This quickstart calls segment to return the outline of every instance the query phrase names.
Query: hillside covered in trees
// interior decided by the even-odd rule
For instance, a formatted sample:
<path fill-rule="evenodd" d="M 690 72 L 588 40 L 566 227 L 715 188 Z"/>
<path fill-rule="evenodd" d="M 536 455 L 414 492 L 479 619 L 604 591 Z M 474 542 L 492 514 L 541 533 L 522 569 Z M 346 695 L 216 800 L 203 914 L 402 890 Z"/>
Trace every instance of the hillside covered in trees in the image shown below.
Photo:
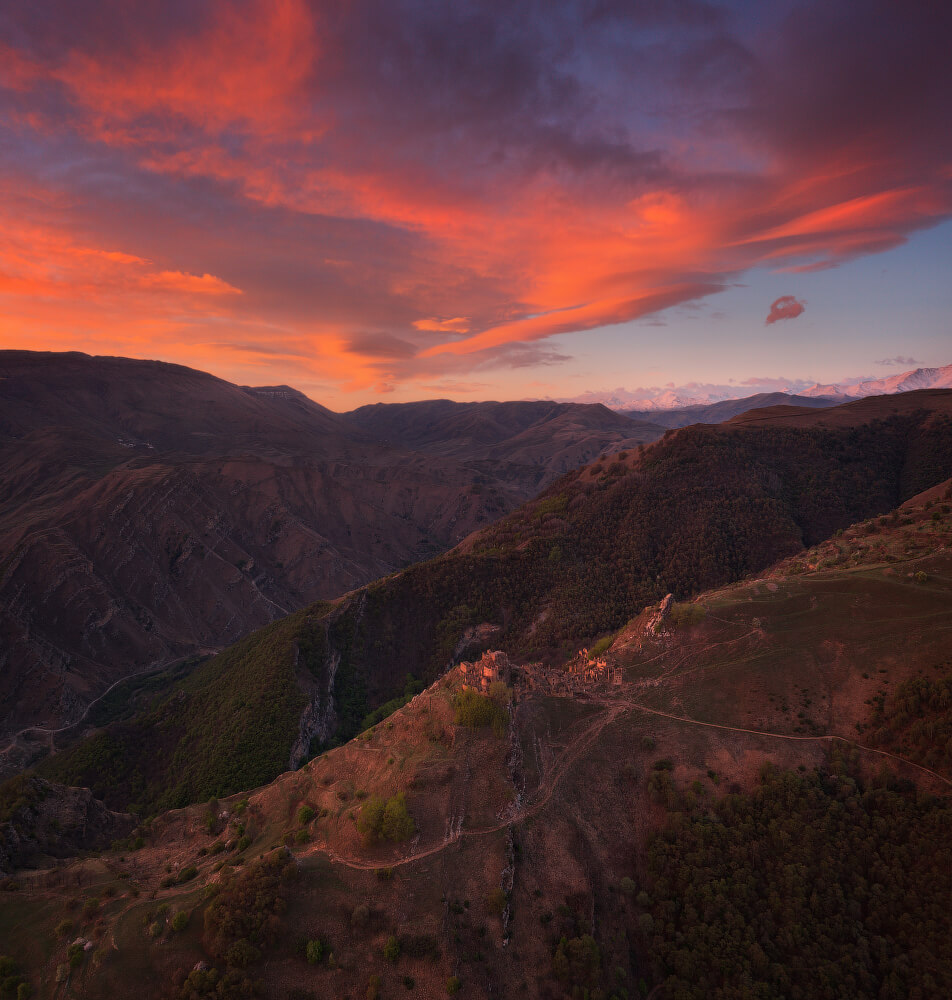
<path fill-rule="evenodd" d="M 370 713 L 386 703 L 401 704 L 415 689 L 409 675 L 429 684 L 456 658 L 471 655 L 479 646 L 467 642 L 467 629 L 484 622 L 497 626 L 491 642 L 522 659 L 561 662 L 591 640 L 610 633 L 667 592 L 683 600 L 702 590 L 738 580 L 833 534 L 847 525 L 884 512 L 952 473 L 952 393 L 925 393 L 918 401 L 886 399 L 893 412 L 878 420 L 875 402 L 866 400 L 854 424 L 846 406 L 833 411 L 839 421 L 811 426 L 699 426 L 678 430 L 644 451 L 622 453 L 561 478 L 548 492 L 441 558 L 418 564 L 331 603 L 314 606 L 258 632 L 195 670 L 186 682 L 175 681 L 144 710 L 109 726 L 39 766 L 46 777 L 99 789 L 113 809 L 135 804 L 145 812 L 227 794 L 268 780 L 292 764 L 292 749 L 298 744 L 296 763 L 328 746 L 339 745 L 379 718 Z"/>

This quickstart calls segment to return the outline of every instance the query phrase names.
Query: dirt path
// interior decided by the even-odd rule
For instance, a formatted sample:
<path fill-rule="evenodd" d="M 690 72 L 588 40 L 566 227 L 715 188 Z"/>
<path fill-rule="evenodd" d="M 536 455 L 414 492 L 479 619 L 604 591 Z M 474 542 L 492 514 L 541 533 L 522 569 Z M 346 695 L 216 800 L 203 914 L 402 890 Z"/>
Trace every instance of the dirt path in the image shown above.
<path fill-rule="evenodd" d="M 928 774 L 952 788 L 952 781 L 924 766 L 886 751 L 864 745 L 848 738 L 837 735 L 821 735 L 807 736 L 786 734 L 735 727 L 724 724 L 711 723 L 663 712 L 659 710 L 650 708 L 635 702 L 629 702 L 630 708 L 683 723 L 705 727 L 771 738 L 805 742 L 828 741 L 840 741 L 863 751 L 877 754 L 892 759 Z"/>
<path fill-rule="evenodd" d="M 401 867 L 433 856 L 468 837 L 478 837 L 500 832 L 512 824 L 520 822 L 541 812 L 550 801 L 560 781 L 569 769 L 592 744 L 606 727 L 630 711 L 639 711 L 686 724 L 769 738 L 801 742 L 828 742 L 839 741 L 863 751 L 880 755 L 917 769 L 952 788 L 952 781 L 924 766 L 886 751 L 864 745 L 838 735 L 805 736 L 771 732 L 702 721 L 653 709 L 634 701 L 601 701 L 606 708 L 604 712 L 573 739 L 560 755 L 555 766 L 545 778 L 530 801 L 517 811 L 494 824 L 476 828 L 460 829 L 428 848 L 393 860 L 365 860 L 341 855 L 324 845 L 316 845 L 302 854 L 324 854 L 331 862 L 359 870 L 379 870 Z"/>
<path fill-rule="evenodd" d="M 316 845 L 301 855 L 323 854 L 334 863 L 358 870 L 379 870 L 400 867 L 437 854 L 465 838 L 483 836 L 502 831 L 511 825 L 537 814 L 548 804 L 559 782 L 571 766 L 592 744 L 604 729 L 622 715 L 629 711 L 632 706 L 624 702 L 608 703 L 605 711 L 570 742 L 560 755 L 555 766 L 536 791 L 531 800 L 521 809 L 494 824 L 488 826 L 458 830 L 432 846 L 399 859 L 386 861 L 362 860 L 337 854 L 326 845 Z"/>
<path fill-rule="evenodd" d="M 53 729 L 36 726 L 28 726 L 16 733 L 9 744 L 0 751 L 0 756 L 4 756 L 17 748 L 17 741 L 27 734 L 31 733 L 49 737 L 51 754 L 55 752 L 53 743 L 55 736 L 81 725 L 94 707 L 112 692 L 118 685 L 136 678 L 140 678 L 169 669 L 195 656 L 216 655 L 221 650 L 217 649 L 204 649 L 172 660 L 151 665 L 136 673 L 130 674 L 118 679 L 87 705 L 82 714 L 74 721 L 64 726 Z"/>

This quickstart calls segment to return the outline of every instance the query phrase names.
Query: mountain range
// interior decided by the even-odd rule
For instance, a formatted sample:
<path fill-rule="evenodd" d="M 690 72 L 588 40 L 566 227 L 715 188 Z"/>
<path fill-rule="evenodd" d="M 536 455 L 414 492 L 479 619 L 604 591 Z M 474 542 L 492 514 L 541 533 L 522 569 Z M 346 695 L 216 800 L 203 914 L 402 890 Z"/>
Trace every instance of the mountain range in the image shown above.
<path fill-rule="evenodd" d="M 131 981 L 145 1000 L 258 996 L 280 1000 L 341 996 L 679 996 L 819 997 L 818 981 L 856 1000 L 915 995 L 936 1000 L 952 991 L 949 732 L 952 480 L 934 478 L 947 465 L 952 393 L 925 392 L 887 401 L 869 399 L 830 411 L 757 413 L 721 427 L 679 429 L 621 470 L 596 462 L 514 515 L 534 548 L 532 536 L 576 535 L 592 561 L 606 559 L 595 529 L 609 509 L 629 506 L 644 476 L 697 493 L 699 458 L 718 456 L 718 484 L 736 474 L 766 491 L 747 518 L 710 526 L 739 542 L 767 515 L 765 563 L 756 571 L 716 570 L 733 581 L 669 600 L 629 604 L 600 644 L 541 662 L 518 655 L 506 624 L 488 639 L 512 649 L 480 661 L 498 679 L 480 694 L 469 667 L 450 668 L 374 717 L 357 737 L 262 785 L 135 817 L 39 774 L 0 785 L 0 864 L 8 873 L 0 898 L 4 982 L 46 998 L 70 995 L 92 1000 L 124 994 Z M 277 676 L 242 667 L 246 644 L 197 703 L 198 687 L 177 683 L 150 712 L 161 729 L 165 704 L 211 738 L 235 735 L 247 762 L 264 756 Z M 360 619 L 331 635 L 332 606 L 319 606 L 257 637 L 259 667 L 287 643 L 310 663 L 335 662 L 319 636 L 360 647 Z M 789 479 L 782 465 L 759 465 L 780 441 L 843 466 L 843 476 Z M 771 541 L 769 493 L 821 538 L 815 546 Z M 228 748 L 206 760 L 176 734 L 160 755 L 231 777 Z M 234 720 L 213 714 L 212 692 L 238 705 L 258 675 L 263 689 L 257 711 Z M 364 593 L 364 608 L 387 606 L 390 622 L 413 611 L 382 583 Z M 829 526 L 860 507 L 882 512 L 829 533 Z M 463 576 L 475 564 L 456 555 L 427 564 L 433 573 L 446 563 Z M 66 773 L 82 759 L 61 751 L 50 760 Z M 614 534 L 615 550 L 627 557 L 632 535 Z M 778 544 L 791 554 L 771 562 L 767 549 Z M 935 480 L 890 510 L 890 500 Z M 551 588 L 535 610 L 553 609 Z M 139 792 L 156 772 L 140 771 Z M 572 493 L 561 513 L 553 499 Z M 465 634 L 465 615 L 449 631 Z"/>
<path fill-rule="evenodd" d="M 919 368 L 895 375 L 879 378 L 858 380 L 826 385 L 817 384 L 810 388 L 803 390 L 803 395 L 825 397 L 841 395 L 856 398 L 874 395 L 889 394 L 933 388 L 952 388 L 952 364 L 935 368 Z"/>
<path fill-rule="evenodd" d="M 201 372 L 160 362 L 0 351 L 0 731 L 9 736 L 28 724 L 54 728 L 75 722 L 93 700 L 123 676 L 206 649 L 219 650 L 253 629 L 318 599 L 331 598 L 414 561 L 442 551 L 532 496 L 556 476 L 602 453 L 655 440 L 664 428 L 635 423 L 602 407 L 567 404 L 411 404 L 390 409 L 375 423 L 374 411 L 336 415 L 288 386 L 243 388 Z"/>
<path fill-rule="evenodd" d="M 4 352 L 0 356 L 0 610 L 3 767 L 10 774 L 61 736 L 67 739 L 102 695 L 125 678 L 219 651 L 258 627 L 320 600 L 332 599 L 413 562 L 451 548 L 580 466 L 614 453 L 607 467 L 622 468 L 673 426 L 724 421 L 781 401 L 796 412 L 824 414 L 828 400 L 772 394 L 655 415 L 615 413 L 603 406 L 545 402 L 380 404 L 337 415 L 288 387 L 241 387 L 181 366 L 113 358 Z M 438 645 L 406 665 L 371 669 L 363 709 L 356 700 L 341 732 L 348 733 L 371 707 L 392 696 L 408 671 L 430 678 L 441 664 Z M 461 592 L 455 610 L 442 606 L 457 584 L 436 595 L 432 608 L 461 615 L 487 599 Z M 659 485 L 642 518 L 677 507 Z M 536 628 L 540 649 L 559 647 L 551 619 Z M 822 524 L 845 523 L 866 508 L 848 506 Z M 577 579 L 573 614 L 590 601 L 583 578 Z M 636 579 L 657 575 L 652 559 L 631 568 Z M 572 520 L 555 508 L 541 526 Z M 425 629 L 408 641 L 432 643 L 433 635 Z M 877 503 L 898 501 L 895 485 Z M 583 621 L 578 626 L 596 632 L 600 621 Z M 493 536 L 506 537 L 502 521 Z"/>
<path fill-rule="evenodd" d="M 755 390 L 754 395 L 782 394 L 801 400 L 805 398 L 826 398 L 832 403 L 843 402 L 851 398 L 930 388 L 952 388 L 952 365 L 936 368 L 920 368 L 884 378 L 855 378 L 836 383 L 823 384 L 797 379 L 747 379 L 741 385 L 732 381 L 728 384 L 693 383 L 680 387 L 671 386 L 627 390 L 623 388 L 599 392 L 588 391 L 568 401 L 582 403 L 600 403 L 614 410 L 652 416 L 666 411 L 691 409 L 742 398 L 741 392 Z"/>
<path fill-rule="evenodd" d="M 859 520 L 879 516 L 952 474 L 952 390 L 930 390 L 890 397 L 872 397 L 829 409 L 776 407 L 748 412 L 720 425 L 698 425 L 670 432 L 652 446 L 619 453 L 561 477 L 538 497 L 464 540 L 451 551 L 269 625 L 185 674 L 177 666 L 147 681 L 133 677 L 88 719 L 45 743 L 59 751 L 38 766 L 46 778 L 91 788 L 112 807 L 150 813 L 261 784 L 319 751 L 348 741 L 370 725 L 382 706 L 401 703 L 463 656 L 476 655 L 490 643 L 523 660 L 557 664 L 621 627 L 634 611 L 672 592 L 682 601 L 705 589 L 729 584 L 822 541 Z M 38 744 L 21 741 L 21 750 L 39 752 Z"/>

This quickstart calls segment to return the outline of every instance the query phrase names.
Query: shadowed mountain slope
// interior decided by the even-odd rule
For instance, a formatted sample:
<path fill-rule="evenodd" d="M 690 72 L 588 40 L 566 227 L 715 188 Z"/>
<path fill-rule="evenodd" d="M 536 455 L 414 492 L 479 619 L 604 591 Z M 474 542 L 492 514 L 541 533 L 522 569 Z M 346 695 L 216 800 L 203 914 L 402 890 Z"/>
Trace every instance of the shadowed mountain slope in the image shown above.
<path fill-rule="evenodd" d="M 407 674 L 429 683 L 463 655 L 470 655 L 488 642 L 521 658 L 559 663 L 594 638 L 616 630 L 639 609 L 671 591 L 678 599 L 743 578 L 821 541 L 858 520 L 881 514 L 952 475 L 952 392 L 948 392 L 814 412 L 814 426 L 787 428 L 763 413 L 750 427 L 696 426 L 674 432 L 639 455 L 598 463 L 563 478 L 542 495 L 445 555 L 384 578 L 329 605 L 315 606 L 289 619 L 262 632 L 195 670 L 178 702 L 168 694 L 145 713 L 41 764 L 42 774 L 59 781 L 94 783 L 112 807 L 123 808 L 135 799 L 143 809 L 230 792 L 267 774 L 243 769 L 240 733 L 231 725 L 232 699 L 239 698 L 252 718 L 271 719 L 278 704 L 288 708 L 257 752 L 277 769 L 304 758 L 307 748 L 334 745 L 362 731 L 368 713 L 406 689 Z M 184 785 L 166 757 L 149 756 L 147 748 L 167 744 L 163 731 L 187 761 L 222 751 L 230 766 Z M 267 684 L 256 662 L 272 664 Z"/>
<path fill-rule="evenodd" d="M 420 558 L 441 552 L 534 494 L 548 473 L 547 452 L 560 470 L 621 439 L 616 417 L 599 407 L 574 407 L 575 427 L 564 419 L 549 439 L 543 431 L 533 444 L 492 455 L 466 437 L 444 457 L 382 441 L 287 386 L 245 388 L 181 366 L 129 359 L 0 351 L 0 730 L 8 735 L 31 723 L 51 729 L 72 723 L 112 683 L 134 671 L 206 648 L 221 648 L 253 629 L 318 599 L 332 597 Z M 585 410 L 598 411 L 589 427 Z"/>
<path fill-rule="evenodd" d="M 509 725 L 480 725 L 461 710 L 462 673 L 454 670 L 360 737 L 244 795 L 161 814 L 104 854 L 15 874 L 0 897 L 0 928 L 13 968 L 45 998 L 55 996 L 59 967 L 81 1000 L 107 1000 L 135 982 L 142 1000 L 257 995 L 269 1000 L 398 995 L 550 998 L 568 995 L 803 998 L 827 994 L 869 1000 L 890 996 L 943 1000 L 952 988 L 952 840 L 952 773 L 944 744 L 950 721 L 952 601 L 951 491 L 947 482 L 887 515 L 860 523 L 737 584 L 704 592 L 660 618 L 658 606 L 636 610 L 604 653 L 608 672 L 559 695 L 532 683 L 542 670 L 517 664 L 506 688 L 493 690 L 495 710 Z M 556 681 L 579 667 L 575 658 L 547 670 Z"/>
<path fill-rule="evenodd" d="M 657 440 L 665 428 L 649 420 L 631 421 L 599 404 L 556 403 L 548 401 L 459 403 L 447 399 L 399 404 L 372 404 L 343 415 L 344 419 L 376 437 L 407 448 L 445 457 L 511 462 L 539 469 L 538 488 L 543 488 L 560 475 L 594 459 L 607 451 L 616 452 Z"/>

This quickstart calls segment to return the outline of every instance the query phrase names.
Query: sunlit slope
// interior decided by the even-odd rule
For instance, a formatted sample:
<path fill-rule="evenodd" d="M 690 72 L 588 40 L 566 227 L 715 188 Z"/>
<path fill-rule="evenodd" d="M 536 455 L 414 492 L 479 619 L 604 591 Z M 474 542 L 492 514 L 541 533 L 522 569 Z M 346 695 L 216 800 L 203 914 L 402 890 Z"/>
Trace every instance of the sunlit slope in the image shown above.
<path fill-rule="evenodd" d="M 461 680 L 454 671 L 358 738 L 246 795 L 162 814 L 109 854 L 24 882 L 17 897 L 0 901 L 0 924 L 34 983 L 52 981 L 76 934 L 94 942 L 71 980 L 74 995 L 92 999 L 120 993 L 134 975 L 145 996 L 216 996 L 204 978 L 175 994 L 200 961 L 236 985 L 258 982 L 261 997 L 363 995 L 368 990 L 441 996 L 455 975 L 468 996 L 551 996 L 575 989 L 649 992 L 657 986 L 702 998 L 717 974 L 738 989 L 750 946 L 727 932 L 747 921 L 761 954 L 745 974 L 771 998 L 805 987 L 810 969 L 851 982 L 851 997 L 879 996 L 884 983 L 937 1000 L 952 980 L 947 894 L 951 772 L 922 738 L 941 739 L 952 709 L 908 693 L 952 681 L 948 639 L 952 625 L 952 495 L 945 483 L 881 520 L 865 522 L 750 579 L 677 604 L 655 632 L 642 612 L 625 625 L 604 655 L 622 681 L 579 689 L 573 697 L 534 696 L 516 679 L 509 732 L 466 728 L 454 708 Z M 366 814 L 393 799 L 403 802 L 413 825 L 394 837 L 367 835 Z M 81 899 L 98 898 L 96 906 L 69 906 L 82 869 Z M 53 930 L 65 917 L 74 923 L 66 938 Z M 730 965 L 718 970 L 716 954 L 730 954 Z M 679 942 L 691 938 L 690 963 Z"/>
<path fill-rule="evenodd" d="M 865 516 L 878 515 L 952 473 L 952 424 L 944 409 L 952 407 L 952 392 L 883 397 L 888 416 L 874 420 L 876 400 L 814 413 L 817 427 L 775 427 L 759 418 L 753 428 L 693 427 L 675 432 L 642 453 L 624 453 L 563 478 L 546 493 L 441 558 L 422 563 L 290 620 L 284 635 L 298 636 L 297 623 L 307 622 L 317 683 L 303 685 L 286 666 L 277 690 L 287 691 L 285 722 L 263 728 L 259 755 L 270 771 L 246 753 L 226 753 L 227 769 L 205 768 L 209 779 L 197 782 L 161 776 L 173 758 L 149 751 L 153 743 L 174 752 L 167 739 L 144 735 L 141 717 L 122 739 L 133 751 L 115 751 L 122 774 L 104 795 L 126 795 L 139 755 L 148 756 L 144 789 L 114 807 L 138 801 L 147 809 L 223 794 L 267 780 L 314 748 L 350 738 L 360 731 L 369 712 L 406 690 L 408 674 L 427 684 L 467 651 L 467 629 L 485 622 L 496 627 L 491 643 L 521 657 L 557 663 L 597 636 L 616 630 L 647 604 L 672 591 L 679 600 L 759 571 Z M 216 679 L 227 674 L 216 666 L 197 671 L 192 690 L 206 689 L 208 719 L 229 718 L 231 699 L 239 699 L 248 718 L 269 718 L 275 710 L 259 673 L 234 671 L 224 688 Z M 76 766 L 77 750 L 52 764 L 58 779 L 95 782 L 90 765 Z M 812 600 L 785 589 L 776 597 L 763 586 L 761 600 L 786 601 L 791 616 Z M 255 649 L 254 657 L 268 663 L 269 639 L 252 636 L 242 648 Z M 830 598 L 846 621 L 849 599 Z M 879 585 L 885 602 L 894 583 L 884 576 Z M 201 743 L 171 725 L 186 747 Z M 804 716 L 821 724 L 815 709 Z"/>

